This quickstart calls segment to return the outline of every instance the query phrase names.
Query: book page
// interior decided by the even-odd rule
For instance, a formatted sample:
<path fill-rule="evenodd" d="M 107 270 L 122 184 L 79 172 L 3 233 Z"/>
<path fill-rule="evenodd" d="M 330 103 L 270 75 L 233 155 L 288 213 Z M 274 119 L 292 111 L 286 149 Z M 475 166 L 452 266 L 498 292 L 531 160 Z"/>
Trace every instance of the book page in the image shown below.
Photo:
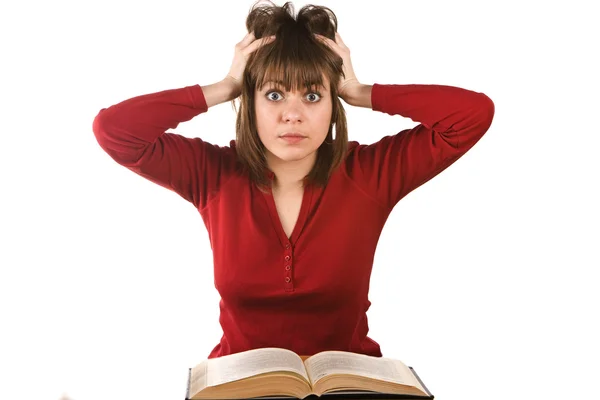
<path fill-rule="evenodd" d="M 304 377 L 308 382 L 309 380 L 303 363 L 299 356 L 290 350 L 274 348 L 261 348 L 233 354 L 222 357 L 207 360 L 207 375 L 206 380 L 207 386 L 213 386 L 242 379 L 264 373 L 278 371 L 288 371 L 297 373 Z"/>
<path fill-rule="evenodd" d="M 306 368 L 313 384 L 325 376 L 332 374 L 352 374 L 402 384 L 416 386 L 420 386 L 407 366 L 397 360 L 381 357 L 376 357 L 360 354 L 338 351 L 327 351 L 316 354 L 305 361 Z"/>
<path fill-rule="evenodd" d="M 202 363 L 198 365 L 191 369 L 190 373 L 190 377 L 188 390 L 187 397 L 189 397 L 196 393 L 197 393 L 206 388 L 207 368 L 207 362 L 203 361 Z"/>

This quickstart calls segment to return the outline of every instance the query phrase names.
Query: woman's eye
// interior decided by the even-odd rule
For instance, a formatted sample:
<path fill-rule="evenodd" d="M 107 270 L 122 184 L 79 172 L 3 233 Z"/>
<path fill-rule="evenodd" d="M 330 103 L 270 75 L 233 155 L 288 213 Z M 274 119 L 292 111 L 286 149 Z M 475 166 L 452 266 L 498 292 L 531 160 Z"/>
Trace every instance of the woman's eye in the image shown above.
<path fill-rule="evenodd" d="M 275 99 L 272 97 L 270 96 L 274 94 L 278 96 L 280 95 L 279 92 L 274 91 L 270 91 L 272 92 L 267 93 L 267 97 L 271 100 L 277 101 L 279 100 Z"/>
<path fill-rule="evenodd" d="M 315 101 L 309 100 L 311 102 L 318 102 L 316 101 L 320 100 L 321 96 L 319 93 L 313 92 L 314 93 L 309 93 L 308 97 L 309 96 L 313 98 L 317 97 L 317 99 Z"/>
<path fill-rule="evenodd" d="M 315 103 L 319 101 L 321 97 L 320 93 L 316 92 L 311 92 L 306 96 L 310 103 Z M 268 99 L 276 102 L 280 100 L 276 98 L 278 97 L 276 96 L 281 96 L 280 92 L 276 91 L 271 91 L 266 94 L 266 95 Z M 275 97 L 271 96 L 275 94 Z"/>

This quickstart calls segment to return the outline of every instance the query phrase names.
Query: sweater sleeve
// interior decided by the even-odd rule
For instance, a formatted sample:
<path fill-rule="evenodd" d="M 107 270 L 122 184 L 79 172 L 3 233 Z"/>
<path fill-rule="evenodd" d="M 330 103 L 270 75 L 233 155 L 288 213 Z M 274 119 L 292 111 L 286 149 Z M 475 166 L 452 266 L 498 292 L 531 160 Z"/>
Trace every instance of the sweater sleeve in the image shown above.
<path fill-rule="evenodd" d="M 199 209 L 204 208 L 208 202 L 232 173 L 235 167 L 235 156 L 232 148 L 213 145 L 198 138 L 189 138 L 173 133 L 166 133 L 166 130 L 176 128 L 179 124 L 207 111 L 208 107 L 200 85 L 196 85 L 138 96 L 100 110 L 93 122 L 93 132 L 100 146 L 113 160 L 137 174 L 180 195 Z"/>
<path fill-rule="evenodd" d="M 374 84 L 371 93 L 372 109 L 392 115 L 400 115 L 411 119 L 420 124 L 411 129 L 404 130 L 394 135 L 384 137 L 379 141 L 369 145 L 359 145 L 350 151 L 346 166 L 349 176 L 369 195 L 386 208 L 391 209 L 406 195 L 434 177 L 453 163 L 469 150 L 483 135 L 491 125 L 495 110 L 493 101 L 484 94 L 456 87 L 439 85 L 386 85 Z"/>

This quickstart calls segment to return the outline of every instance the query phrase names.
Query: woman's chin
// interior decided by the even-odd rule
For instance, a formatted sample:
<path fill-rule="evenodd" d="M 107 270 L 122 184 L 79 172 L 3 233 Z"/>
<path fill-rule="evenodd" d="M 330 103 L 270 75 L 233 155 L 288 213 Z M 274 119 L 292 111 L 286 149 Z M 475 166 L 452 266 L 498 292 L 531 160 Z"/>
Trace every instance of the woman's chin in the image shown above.
<path fill-rule="evenodd" d="M 304 149 L 287 149 L 274 153 L 276 157 L 283 161 L 289 162 L 294 161 L 299 161 L 304 159 L 311 155 L 311 152 L 309 152 Z"/>

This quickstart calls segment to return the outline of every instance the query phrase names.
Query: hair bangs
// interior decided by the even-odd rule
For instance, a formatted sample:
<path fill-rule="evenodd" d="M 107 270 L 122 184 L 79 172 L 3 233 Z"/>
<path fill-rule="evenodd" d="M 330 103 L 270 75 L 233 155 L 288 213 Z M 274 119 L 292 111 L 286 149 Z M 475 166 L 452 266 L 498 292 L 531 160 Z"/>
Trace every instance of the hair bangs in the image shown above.
<path fill-rule="evenodd" d="M 280 52 L 271 52 L 258 57 L 254 66 L 253 70 L 256 71 L 255 84 L 256 89 L 260 90 L 269 83 L 273 83 L 275 86 L 285 88 L 286 91 L 297 90 L 304 88 L 308 90 L 315 88 L 325 88 L 324 76 L 327 76 L 331 80 L 332 73 L 330 65 L 328 61 L 328 55 L 314 44 L 300 47 L 305 51 L 296 52 L 295 49 L 284 49 Z"/>

